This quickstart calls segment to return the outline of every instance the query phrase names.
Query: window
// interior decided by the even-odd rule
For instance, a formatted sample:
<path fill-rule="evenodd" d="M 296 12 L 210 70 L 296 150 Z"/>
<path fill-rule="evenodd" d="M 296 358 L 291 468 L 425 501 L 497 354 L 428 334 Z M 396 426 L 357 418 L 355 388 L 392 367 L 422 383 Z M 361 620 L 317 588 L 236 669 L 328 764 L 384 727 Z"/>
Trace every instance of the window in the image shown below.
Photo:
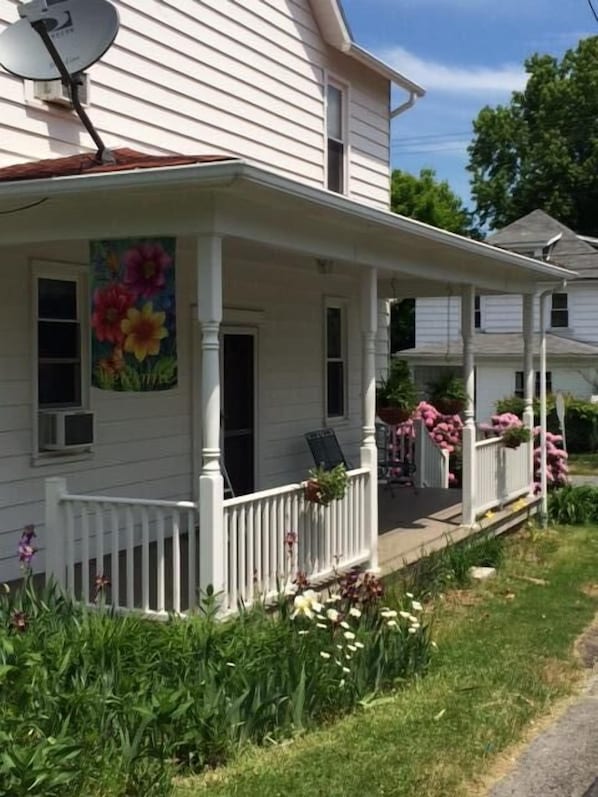
<path fill-rule="evenodd" d="M 550 324 L 552 328 L 567 328 L 569 324 L 568 297 L 567 293 L 557 293 L 552 294 L 551 317 Z"/>
<path fill-rule="evenodd" d="M 481 301 L 481 297 L 477 295 L 475 296 L 474 315 L 474 329 L 482 329 Z"/>
<path fill-rule="evenodd" d="M 36 282 L 37 385 L 37 409 L 68 408 L 79 408 L 83 405 L 82 376 L 81 301 L 80 283 L 77 278 L 53 276 L 37 275 Z"/>
<path fill-rule="evenodd" d="M 326 338 L 325 342 L 326 354 L 326 417 L 331 418 L 341 418 L 346 416 L 346 307 L 341 304 L 328 303 L 326 307 Z"/>
<path fill-rule="evenodd" d="M 515 375 L 515 396 L 523 399 L 525 396 L 524 371 L 517 371 Z M 537 370 L 535 373 L 535 398 L 539 398 L 541 391 L 541 373 Z M 552 394 L 552 373 L 548 370 L 546 373 L 546 386 L 547 394 Z"/>
<path fill-rule="evenodd" d="M 345 92 L 337 85 L 328 82 L 327 89 L 327 107 L 326 111 L 327 141 L 327 185 L 328 189 L 337 193 L 344 193 L 345 189 Z"/>

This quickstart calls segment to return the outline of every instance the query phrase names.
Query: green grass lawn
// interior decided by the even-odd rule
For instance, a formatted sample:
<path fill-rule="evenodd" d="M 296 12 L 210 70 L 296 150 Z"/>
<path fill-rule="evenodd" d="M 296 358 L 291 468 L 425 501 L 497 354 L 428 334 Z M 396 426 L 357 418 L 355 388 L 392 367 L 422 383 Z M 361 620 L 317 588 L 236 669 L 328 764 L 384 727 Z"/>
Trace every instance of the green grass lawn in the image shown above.
<path fill-rule="evenodd" d="M 428 676 L 395 694 L 384 697 L 339 722 L 278 747 L 247 750 L 232 766 L 177 784 L 176 797 L 211 795 L 270 797 L 345 797 L 353 794 L 410 797 L 462 797 L 490 771 L 499 753 L 520 739 L 532 719 L 548 712 L 555 701 L 575 691 L 581 673 L 572 651 L 574 641 L 598 611 L 597 591 L 583 589 L 598 582 L 598 528 L 571 528 L 547 532 L 525 531 L 506 542 L 507 554 L 499 576 L 485 585 L 435 598 L 438 653 Z M 530 577 L 548 582 L 542 585 L 529 581 Z"/>
<path fill-rule="evenodd" d="M 598 453 L 586 453 L 582 454 L 570 454 L 568 458 L 569 472 L 572 475 L 594 475 L 598 476 Z"/>

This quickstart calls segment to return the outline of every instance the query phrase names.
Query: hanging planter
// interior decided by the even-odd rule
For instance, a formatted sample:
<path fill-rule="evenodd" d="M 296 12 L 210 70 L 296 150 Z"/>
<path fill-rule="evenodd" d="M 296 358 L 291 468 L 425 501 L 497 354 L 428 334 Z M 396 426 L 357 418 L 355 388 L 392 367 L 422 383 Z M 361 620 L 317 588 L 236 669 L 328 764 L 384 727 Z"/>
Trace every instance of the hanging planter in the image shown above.
<path fill-rule="evenodd" d="M 531 439 L 531 430 L 524 426 L 511 426 L 502 433 L 501 438 L 503 445 L 508 448 L 517 449 L 523 443 L 528 443 Z"/>
<path fill-rule="evenodd" d="M 305 499 L 309 502 L 326 506 L 334 500 L 340 500 L 345 497 L 348 481 L 347 472 L 344 465 L 340 464 L 330 470 L 325 470 L 321 467 L 310 471 L 310 479 L 305 483 L 304 490 Z"/>
<path fill-rule="evenodd" d="M 387 406 L 378 406 L 377 411 L 378 417 L 385 423 L 392 426 L 395 426 L 405 422 L 410 418 L 411 414 L 410 410 L 397 407 Z"/>
<path fill-rule="evenodd" d="M 378 417 L 388 425 L 395 426 L 408 420 L 415 409 L 417 402 L 417 392 L 411 376 L 407 361 L 395 360 L 391 364 L 388 378 L 382 381 L 377 390 L 376 399 L 376 409 Z"/>
<path fill-rule="evenodd" d="M 467 396 L 463 381 L 464 380 L 452 373 L 447 376 L 441 378 L 429 385 L 428 384 L 429 399 L 430 403 L 441 413 L 445 415 L 456 415 L 461 413 L 465 408 L 467 400 Z"/>

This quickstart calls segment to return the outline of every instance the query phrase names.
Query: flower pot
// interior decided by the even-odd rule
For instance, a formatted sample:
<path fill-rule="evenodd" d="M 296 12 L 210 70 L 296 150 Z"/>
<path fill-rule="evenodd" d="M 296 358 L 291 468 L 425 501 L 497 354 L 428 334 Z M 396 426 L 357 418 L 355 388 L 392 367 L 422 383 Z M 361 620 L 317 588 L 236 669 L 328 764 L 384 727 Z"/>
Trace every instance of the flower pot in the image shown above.
<path fill-rule="evenodd" d="M 505 442 L 504 445 L 506 448 L 515 449 L 519 448 L 521 444 L 521 442 Z"/>
<path fill-rule="evenodd" d="M 309 502 L 318 504 L 322 504 L 320 488 L 319 482 L 315 480 L 311 479 L 306 482 L 305 487 L 305 500 Z"/>
<path fill-rule="evenodd" d="M 395 407 L 377 407 L 377 416 L 385 423 L 391 426 L 396 426 L 410 419 L 411 411 Z"/>
<path fill-rule="evenodd" d="M 442 399 L 437 399 L 434 405 L 441 414 L 448 415 L 455 415 L 461 413 L 465 407 L 465 403 L 462 399 L 458 399 L 440 398 Z"/>

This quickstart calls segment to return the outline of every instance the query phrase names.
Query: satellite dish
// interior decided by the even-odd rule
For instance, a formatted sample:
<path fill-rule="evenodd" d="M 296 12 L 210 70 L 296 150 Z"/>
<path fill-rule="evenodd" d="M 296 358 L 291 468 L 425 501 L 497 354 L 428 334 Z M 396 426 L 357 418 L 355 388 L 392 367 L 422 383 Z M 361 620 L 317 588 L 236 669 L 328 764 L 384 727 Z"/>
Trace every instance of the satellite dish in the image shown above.
<path fill-rule="evenodd" d="M 119 27 L 118 10 L 107 0 L 35 0 L 19 6 L 19 13 L 22 18 L 9 26 L 0 35 L 0 64 L 8 71 L 17 76 L 32 80 L 57 80 L 63 77 L 33 25 L 42 21 L 49 36 L 64 64 L 71 75 L 81 72 L 100 59 L 114 41 Z"/>

